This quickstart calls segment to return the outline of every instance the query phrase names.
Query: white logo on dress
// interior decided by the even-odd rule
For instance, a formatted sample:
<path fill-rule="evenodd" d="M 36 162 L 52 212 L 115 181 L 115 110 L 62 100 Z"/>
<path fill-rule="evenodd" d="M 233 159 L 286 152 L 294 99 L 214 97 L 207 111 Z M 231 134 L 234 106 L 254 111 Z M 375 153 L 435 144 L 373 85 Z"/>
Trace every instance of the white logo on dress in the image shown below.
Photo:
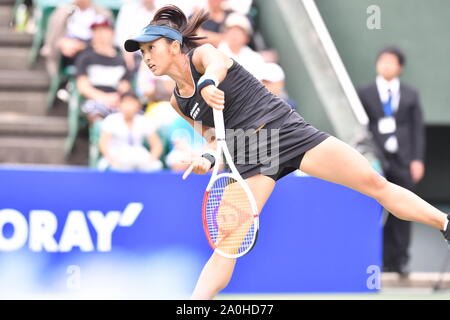
<path fill-rule="evenodd" d="M 199 103 L 198 103 L 197 101 L 193 107 L 190 112 L 190 115 L 194 121 L 197 116 L 200 110 L 200 106 L 199 108 L 198 106 Z"/>

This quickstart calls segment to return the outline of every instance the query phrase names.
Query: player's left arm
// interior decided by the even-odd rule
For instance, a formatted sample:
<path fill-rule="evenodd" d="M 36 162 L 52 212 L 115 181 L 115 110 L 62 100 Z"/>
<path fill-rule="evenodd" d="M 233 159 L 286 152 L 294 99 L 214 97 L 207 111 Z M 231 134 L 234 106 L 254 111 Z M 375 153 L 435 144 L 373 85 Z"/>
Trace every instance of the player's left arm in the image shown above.
<path fill-rule="evenodd" d="M 210 44 L 205 44 L 195 49 L 193 56 L 192 61 L 197 71 L 203 74 L 197 85 L 200 86 L 200 93 L 207 104 L 213 108 L 219 110 L 223 110 L 225 103 L 225 95 L 223 91 L 217 88 L 220 82 L 224 80 L 230 67 L 232 66 L 233 62 L 231 58 L 230 58 Z M 202 85 L 207 84 L 206 87 Z"/>

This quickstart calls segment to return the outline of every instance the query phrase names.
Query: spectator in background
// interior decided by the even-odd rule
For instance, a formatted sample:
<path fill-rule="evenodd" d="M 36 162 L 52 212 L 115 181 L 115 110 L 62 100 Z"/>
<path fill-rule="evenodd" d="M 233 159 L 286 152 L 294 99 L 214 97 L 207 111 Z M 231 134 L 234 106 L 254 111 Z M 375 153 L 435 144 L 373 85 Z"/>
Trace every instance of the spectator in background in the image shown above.
<path fill-rule="evenodd" d="M 189 17 L 194 13 L 200 9 L 205 8 L 208 0 L 156 0 L 156 5 L 158 9 L 164 6 L 169 5 L 174 5 L 181 9 L 187 17 Z"/>
<path fill-rule="evenodd" d="M 410 189 L 421 180 L 424 174 L 425 133 L 421 107 L 417 90 L 405 84 L 398 79 L 403 70 L 406 58 L 400 49 L 393 47 L 383 49 L 379 54 L 376 63 L 377 76 L 375 82 L 358 90 L 359 96 L 369 118 L 369 128 L 373 135 L 376 145 L 380 149 L 384 159 L 383 169 L 387 180 L 406 188 Z M 383 255 L 384 271 L 397 272 L 403 277 L 408 276 L 407 266 L 409 261 L 409 248 L 411 236 L 411 223 L 397 218 L 390 213 L 384 227 L 384 246 Z"/>
<path fill-rule="evenodd" d="M 234 12 L 236 12 L 245 15 L 249 14 L 249 12 L 252 6 L 253 0 L 227 0 L 226 3 L 227 7 Z"/>
<path fill-rule="evenodd" d="M 287 102 L 292 108 L 292 109 L 297 110 L 296 102 L 289 98 L 285 90 L 285 74 L 282 68 L 278 64 L 272 63 L 267 63 L 263 66 L 260 77 L 262 82 L 266 87 L 269 91 L 278 96 Z"/>
<path fill-rule="evenodd" d="M 254 76 L 260 80 L 260 71 L 265 62 L 262 56 L 247 46 L 253 31 L 249 20 L 246 16 L 236 13 L 232 13 L 227 18 L 225 22 L 225 32 L 223 41 L 219 44 L 218 49 L 235 60 Z"/>
<path fill-rule="evenodd" d="M 142 62 L 137 74 L 136 89 L 137 93 L 146 104 L 150 104 L 159 102 L 164 101 L 169 101 L 173 91 L 175 85 L 173 80 L 166 76 L 162 76 L 160 77 L 154 76 L 146 64 Z"/>
<path fill-rule="evenodd" d="M 130 0 L 121 7 L 117 17 L 115 28 L 115 35 L 114 42 L 121 50 L 125 60 L 128 70 L 131 70 L 133 73 L 137 71 L 140 65 L 141 60 L 141 56 L 138 52 L 132 53 L 126 51 L 123 47 L 124 42 L 128 39 L 140 33 L 140 32 L 151 20 L 156 11 L 155 2 L 154 0 Z"/>
<path fill-rule="evenodd" d="M 136 92 L 145 106 L 145 116 L 149 118 L 155 126 L 164 142 L 169 140 L 168 131 L 173 121 L 179 117 L 178 113 L 174 111 L 170 104 L 170 100 L 175 84 L 171 78 L 166 76 L 154 76 L 146 64 L 142 62 L 141 66 L 138 72 L 136 86 Z"/>
<path fill-rule="evenodd" d="M 100 16 L 104 17 L 109 20 L 113 19 L 111 11 L 102 8 L 92 3 L 91 0 L 76 0 L 72 3 L 63 5 L 57 8 L 51 15 L 49 19 L 47 31 L 45 38 L 45 42 L 41 50 L 41 54 L 46 58 L 46 65 L 48 73 L 52 77 L 57 74 L 58 63 L 60 54 L 63 54 L 63 65 L 73 65 L 76 56 L 88 46 L 92 36 L 92 32 L 90 27 L 96 20 Z"/>
<path fill-rule="evenodd" d="M 207 10 L 209 14 L 209 17 L 207 21 L 203 23 L 203 24 L 199 30 L 199 34 L 206 37 L 208 39 L 197 41 L 202 44 L 205 43 L 209 43 L 217 47 L 219 43 L 223 41 L 224 37 L 224 27 L 225 21 L 228 16 L 233 11 L 224 9 L 224 0 L 208 0 Z"/>
<path fill-rule="evenodd" d="M 162 145 L 153 125 L 147 118 L 139 113 L 141 110 L 141 104 L 138 98 L 132 93 L 129 92 L 122 95 L 119 105 L 118 112 L 108 116 L 102 121 L 100 140 L 99 145 L 100 151 L 103 156 L 99 163 L 99 168 L 102 169 L 110 168 L 114 170 L 120 170 L 129 171 L 134 170 L 149 171 L 160 170 L 163 166 L 160 160 L 162 152 Z M 150 151 L 143 146 L 146 141 L 149 145 Z"/>
<path fill-rule="evenodd" d="M 88 114 L 89 123 L 94 123 L 98 118 L 103 118 L 109 114 L 116 111 L 119 101 L 120 94 L 130 90 L 129 74 L 126 67 L 125 62 L 121 54 L 113 45 L 113 31 L 111 23 L 107 19 L 102 19 L 92 24 L 91 29 L 93 30 L 92 41 L 92 48 L 89 48 L 80 54 L 76 61 L 77 77 L 77 87 L 83 97 L 87 99 L 82 107 L 82 111 Z"/>

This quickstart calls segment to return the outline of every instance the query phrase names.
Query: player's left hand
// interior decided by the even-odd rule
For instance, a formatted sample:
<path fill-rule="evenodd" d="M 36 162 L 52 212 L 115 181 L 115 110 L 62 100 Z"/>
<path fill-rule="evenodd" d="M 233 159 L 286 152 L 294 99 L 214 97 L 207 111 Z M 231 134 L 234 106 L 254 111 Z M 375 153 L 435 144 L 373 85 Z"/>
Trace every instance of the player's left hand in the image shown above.
<path fill-rule="evenodd" d="M 210 170 L 211 166 L 211 162 L 207 159 L 203 157 L 199 157 L 195 159 L 194 159 L 184 173 L 182 177 L 184 181 L 192 171 L 193 172 L 197 174 L 205 174 Z"/>
<path fill-rule="evenodd" d="M 210 85 L 203 88 L 200 93 L 203 98 L 208 105 L 217 110 L 224 110 L 225 98 L 224 92 L 213 85 Z"/>

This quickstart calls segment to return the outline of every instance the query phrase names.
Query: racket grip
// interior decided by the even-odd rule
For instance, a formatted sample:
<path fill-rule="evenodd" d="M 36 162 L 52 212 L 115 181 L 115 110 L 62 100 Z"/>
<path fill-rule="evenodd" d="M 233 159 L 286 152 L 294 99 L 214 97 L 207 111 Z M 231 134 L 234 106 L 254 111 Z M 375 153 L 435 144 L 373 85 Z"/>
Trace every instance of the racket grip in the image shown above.
<path fill-rule="evenodd" d="M 217 110 L 213 108 L 213 112 L 215 129 L 216 139 L 219 140 L 224 140 L 225 138 L 225 131 L 223 115 L 223 111 L 221 110 Z"/>

